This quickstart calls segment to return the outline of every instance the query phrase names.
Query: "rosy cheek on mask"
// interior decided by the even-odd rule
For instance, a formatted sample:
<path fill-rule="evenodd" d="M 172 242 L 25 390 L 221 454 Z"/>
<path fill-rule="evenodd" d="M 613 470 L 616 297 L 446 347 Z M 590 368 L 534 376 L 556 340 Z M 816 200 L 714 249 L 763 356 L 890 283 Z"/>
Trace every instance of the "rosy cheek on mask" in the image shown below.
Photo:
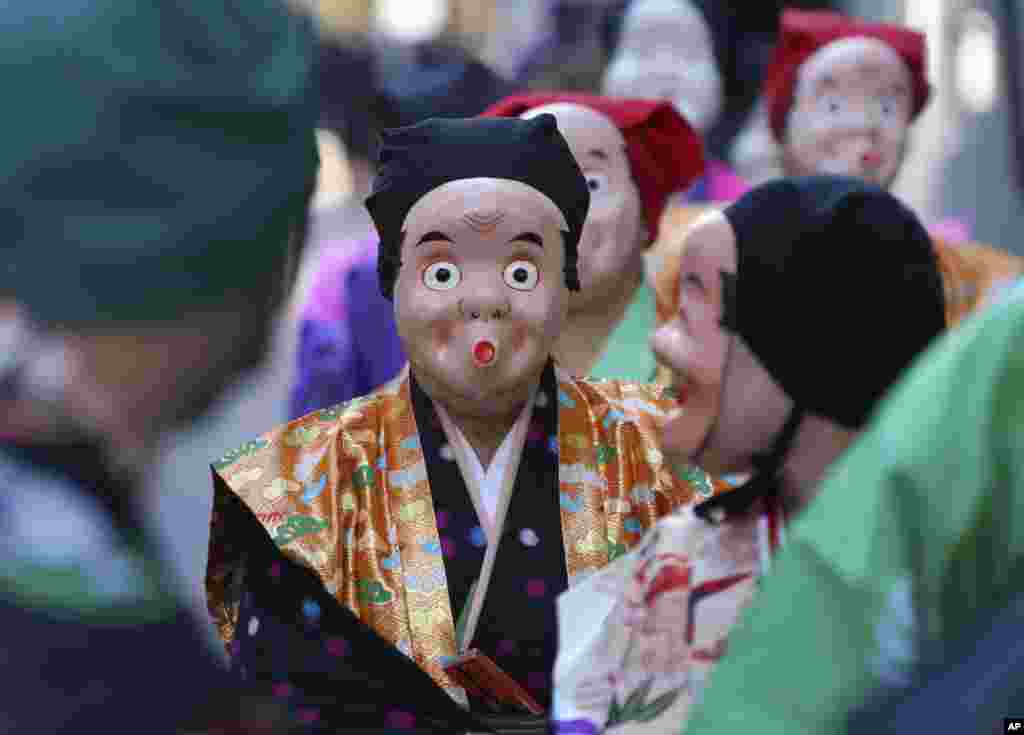
<path fill-rule="evenodd" d="M 437 347 L 443 349 L 449 347 L 453 337 L 454 323 L 450 320 L 444 320 L 436 324 L 434 328 L 434 340 Z"/>

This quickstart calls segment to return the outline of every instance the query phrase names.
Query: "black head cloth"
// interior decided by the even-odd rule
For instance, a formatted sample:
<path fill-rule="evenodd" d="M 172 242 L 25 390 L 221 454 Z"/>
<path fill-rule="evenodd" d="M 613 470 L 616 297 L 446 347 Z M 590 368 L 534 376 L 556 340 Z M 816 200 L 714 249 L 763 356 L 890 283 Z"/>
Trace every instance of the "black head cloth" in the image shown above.
<path fill-rule="evenodd" d="M 880 397 L 945 326 L 943 286 L 931 240 L 918 218 L 894 196 L 858 179 L 829 175 L 776 180 L 750 191 L 724 211 L 736 235 L 737 271 L 735 277 L 724 274 L 727 295 L 722 325 L 743 338 L 765 369 L 773 376 L 798 407 L 852 429 L 862 427 Z"/>
<path fill-rule="evenodd" d="M 513 180 L 529 185 L 549 198 L 564 214 L 569 230 L 564 234 L 566 283 L 571 290 L 578 290 L 577 247 L 589 206 L 589 190 L 585 179 L 552 115 L 543 114 L 528 120 L 500 118 L 430 119 L 412 126 L 384 131 L 377 176 L 366 204 L 380 237 L 378 264 L 382 294 L 391 300 L 400 262 L 401 228 L 410 209 L 427 193 L 448 182 L 479 177 Z"/>

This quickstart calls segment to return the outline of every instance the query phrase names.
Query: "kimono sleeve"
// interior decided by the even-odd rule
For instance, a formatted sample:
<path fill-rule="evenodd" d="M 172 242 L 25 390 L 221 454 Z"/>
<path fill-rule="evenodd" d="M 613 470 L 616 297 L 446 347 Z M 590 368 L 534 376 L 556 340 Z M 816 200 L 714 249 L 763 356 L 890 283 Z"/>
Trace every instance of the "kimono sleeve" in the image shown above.
<path fill-rule="evenodd" d="M 634 453 L 640 463 L 644 464 L 654 479 L 652 488 L 658 503 L 658 516 L 664 516 L 680 508 L 705 499 L 727 488 L 726 484 L 693 465 L 674 467 L 662 450 L 660 439 L 660 424 L 676 407 L 676 394 L 672 388 L 658 384 L 642 384 L 622 383 L 621 409 L 632 417 L 638 431 L 636 435 L 637 443 Z"/>
<path fill-rule="evenodd" d="M 769 734 L 843 732 L 846 717 L 879 688 L 905 686 L 919 662 L 922 642 L 954 637 L 988 607 L 1005 605 L 1024 583 L 1024 495 L 1015 491 L 1024 480 L 1024 350 L 1024 301 L 1018 298 L 948 336 L 923 357 L 885 403 L 871 427 L 829 474 L 819 496 L 796 525 L 756 600 L 729 639 L 729 648 L 686 732 L 701 735 L 752 730 Z"/>

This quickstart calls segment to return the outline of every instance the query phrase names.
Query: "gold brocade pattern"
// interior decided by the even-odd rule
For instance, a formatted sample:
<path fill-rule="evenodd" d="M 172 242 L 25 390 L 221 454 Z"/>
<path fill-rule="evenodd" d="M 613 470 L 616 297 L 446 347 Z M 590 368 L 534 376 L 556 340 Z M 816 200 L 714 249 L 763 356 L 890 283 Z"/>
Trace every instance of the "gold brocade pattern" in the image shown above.
<path fill-rule="evenodd" d="M 369 396 L 292 421 L 232 453 L 213 466 L 223 480 L 251 510 L 284 553 L 317 572 L 329 592 L 427 671 L 442 687 L 454 691 L 440 662 L 456 653 L 455 631 L 439 538 L 425 462 L 412 409 L 407 367 L 398 377 Z M 698 497 L 696 487 L 672 474 L 658 447 L 657 422 L 672 406 L 662 387 L 609 381 L 588 383 L 556 369 L 558 395 L 544 398 L 559 401 L 558 436 L 561 525 L 570 585 L 632 547 L 659 518 Z M 215 568 L 213 549 L 206 583 L 210 609 L 225 642 L 232 639 L 234 623 L 222 571 Z M 215 514 L 213 539 L 230 530 L 215 528 L 224 519 Z"/>
<path fill-rule="evenodd" d="M 1001 282 L 1020 277 L 1024 270 L 1024 260 L 994 248 L 976 243 L 950 243 L 938 238 L 932 238 L 944 284 L 947 322 L 948 326 L 955 326 L 982 305 L 992 289 Z"/>

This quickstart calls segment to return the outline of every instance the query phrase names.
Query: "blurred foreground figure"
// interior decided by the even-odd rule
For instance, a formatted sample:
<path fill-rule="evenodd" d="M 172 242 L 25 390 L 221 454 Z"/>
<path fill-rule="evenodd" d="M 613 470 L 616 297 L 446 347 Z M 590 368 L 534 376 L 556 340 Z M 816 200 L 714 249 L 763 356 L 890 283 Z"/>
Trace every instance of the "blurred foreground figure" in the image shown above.
<path fill-rule="evenodd" d="M 197 417 L 230 381 L 263 358 L 274 314 L 290 286 L 292 266 L 304 238 L 306 206 L 315 182 L 313 34 L 309 20 L 293 16 L 277 0 L 215 1 L 191 10 L 175 5 L 104 1 L 37 3 L 13 0 L 0 8 L 0 79 L 11 100 L 0 155 L 4 237 L 0 284 L 0 622 L 4 632 L 0 729 L 14 733 L 132 733 L 281 732 L 286 727 L 271 697 L 242 704 L 184 599 L 143 518 L 140 490 L 160 435 Z"/>
<path fill-rule="evenodd" d="M 929 687 L 913 697 L 952 691 L 941 703 L 949 707 L 941 732 L 992 732 L 1005 716 L 1021 716 L 1019 657 L 1019 596 L 1024 577 L 1024 400 L 1024 292 L 1019 287 L 1009 298 L 946 337 L 923 357 L 886 401 L 869 429 L 832 472 L 799 526 L 795 526 L 757 602 L 730 639 L 730 648 L 686 733 L 735 733 L 755 724 L 758 733 L 888 732 L 879 723 L 901 722 L 922 699 L 904 699 L 905 711 L 889 702 L 859 713 L 847 731 L 847 718 L 876 687 L 898 691 L 897 701 L 923 683 Z M 915 728 L 927 729 L 932 719 L 915 717 Z M 935 665 L 935 641 L 941 642 L 939 671 Z M 969 678 L 971 668 L 983 676 Z"/>
<path fill-rule="evenodd" d="M 668 458 L 690 461 L 717 476 L 753 472 L 749 482 L 662 519 L 634 551 L 559 599 L 560 647 L 556 673 L 556 715 L 561 733 L 677 733 L 727 651 L 733 621 L 758 593 L 758 583 L 784 539 L 788 522 L 803 512 L 825 471 L 857 436 L 880 397 L 944 326 L 941 282 L 928 235 L 912 213 L 882 190 L 852 178 L 822 176 L 780 180 L 758 187 L 724 210 L 705 215 L 690 232 L 683 261 L 678 313 L 655 333 L 651 343 L 659 360 L 670 368 L 682 405 L 662 425 L 662 448 Z M 838 271 L 829 244 L 863 240 L 860 259 L 846 261 Z M 866 307 L 855 298 L 865 282 L 871 282 L 872 300 Z M 902 318 L 893 324 L 889 316 L 899 304 Z M 811 355 L 804 348 L 809 339 L 819 350 Z M 745 695 L 738 685 L 731 694 L 740 701 Z"/>

